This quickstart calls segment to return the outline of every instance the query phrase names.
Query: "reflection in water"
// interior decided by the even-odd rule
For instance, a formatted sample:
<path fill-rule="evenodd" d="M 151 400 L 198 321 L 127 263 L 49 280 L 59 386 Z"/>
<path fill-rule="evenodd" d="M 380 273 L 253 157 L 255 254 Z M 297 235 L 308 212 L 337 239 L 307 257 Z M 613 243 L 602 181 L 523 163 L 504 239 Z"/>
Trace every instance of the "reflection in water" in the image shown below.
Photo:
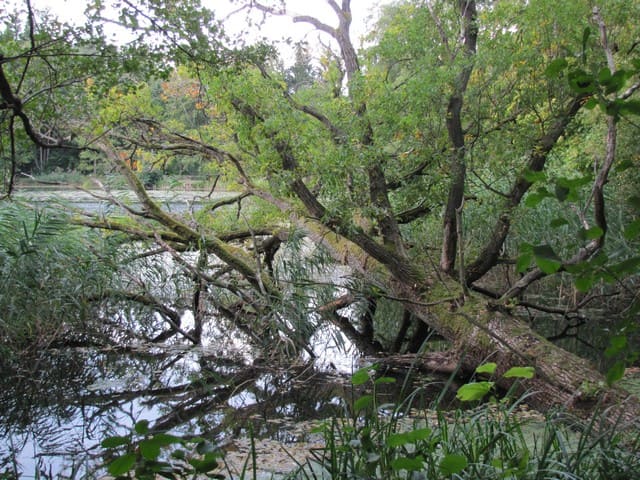
<path fill-rule="evenodd" d="M 129 434 L 134 423 L 142 419 L 149 419 L 152 430 L 204 436 L 220 444 L 248 433 L 249 427 L 258 436 L 289 442 L 306 440 L 285 426 L 296 422 L 329 417 L 343 412 L 358 394 L 350 385 L 348 377 L 320 371 L 307 364 L 282 366 L 237 362 L 214 356 L 204 349 L 164 351 L 154 348 L 125 351 L 90 349 L 51 350 L 21 359 L 20 363 L 2 366 L 3 375 L 0 381 L 1 435 L 7 440 L 0 448 L 0 457 L 4 462 L 0 472 L 18 470 L 27 478 L 40 469 L 42 478 L 50 478 L 62 473 L 71 478 L 93 477 L 101 461 L 100 441 L 108 436 Z M 380 392 L 391 401 L 398 398 L 401 381 Z"/>

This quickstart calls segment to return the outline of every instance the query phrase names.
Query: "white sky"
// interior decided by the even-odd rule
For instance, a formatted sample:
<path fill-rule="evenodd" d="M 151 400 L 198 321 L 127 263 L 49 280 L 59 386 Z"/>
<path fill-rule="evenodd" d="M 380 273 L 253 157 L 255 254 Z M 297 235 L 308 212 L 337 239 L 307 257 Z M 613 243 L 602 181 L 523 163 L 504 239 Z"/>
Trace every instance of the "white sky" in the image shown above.
<path fill-rule="evenodd" d="M 256 38 L 263 36 L 271 40 L 276 41 L 290 36 L 294 41 L 307 40 L 312 46 L 317 44 L 318 33 L 313 31 L 311 25 L 299 23 L 295 24 L 285 17 L 277 17 L 269 19 L 260 32 L 256 34 Z M 377 17 L 380 5 L 391 3 L 392 0 L 352 0 L 351 6 L 353 15 L 351 31 L 355 47 L 360 47 L 360 37 L 367 32 L 372 23 Z M 84 11 L 88 2 L 84 0 L 31 0 L 34 8 L 39 9 L 48 8 L 60 18 L 69 21 L 82 21 Z M 322 0 L 287 0 L 287 7 L 293 12 L 300 14 L 309 14 L 332 26 L 337 26 L 337 21 L 330 7 Z M 232 6 L 228 0 L 203 0 L 204 4 L 216 12 L 219 18 L 223 18 L 236 9 L 238 4 Z M 245 13 L 243 12 L 226 19 L 225 28 L 229 33 L 240 33 L 245 27 Z M 9 3 L 19 4 L 22 0 L 9 0 Z M 282 52 L 283 56 L 287 56 L 287 52 Z"/>

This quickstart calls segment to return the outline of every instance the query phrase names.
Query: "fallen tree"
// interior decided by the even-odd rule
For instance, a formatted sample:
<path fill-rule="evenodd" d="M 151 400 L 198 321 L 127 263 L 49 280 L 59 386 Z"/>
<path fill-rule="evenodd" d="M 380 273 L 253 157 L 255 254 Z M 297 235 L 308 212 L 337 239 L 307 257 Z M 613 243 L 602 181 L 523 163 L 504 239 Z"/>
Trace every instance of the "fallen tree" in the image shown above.
<path fill-rule="evenodd" d="M 633 35 L 620 34 L 617 41 L 630 43 L 627 48 L 613 47 L 602 13 L 544 2 L 503 11 L 466 0 L 455 4 L 407 2 L 389 9 L 375 47 L 359 57 L 350 37 L 351 2 L 327 0 L 338 26 L 305 15 L 293 15 L 293 21 L 307 23 L 328 35 L 341 54 L 326 56 L 325 76 L 313 79 L 312 88 L 296 91 L 283 82 L 262 56 L 238 56 L 231 66 L 201 54 L 201 44 L 177 44 L 180 60 L 198 87 L 198 107 L 207 111 L 199 125 L 186 125 L 155 109 L 149 85 L 97 99 L 90 129 L 77 129 L 87 145 L 115 165 L 137 197 L 137 207 L 105 195 L 125 211 L 123 217 L 76 215 L 74 223 L 124 234 L 132 241 L 143 241 L 151 254 L 169 254 L 184 266 L 193 282 L 192 306 L 197 318 L 195 331 L 184 332 L 175 314 L 155 302 L 170 328 L 155 338 L 164 340 L 177 335 L 198 344 L 207 316 L 224 319 L 272 354 L 296 356 L 309 349 L 308 340 L 319 324 L 311 316 L 334 315 L 340 307 L 365 303 L 369 310 L 358 317 L 334 317 L 335 322 L 367 348 L 406 349 L 405 334 L 414 328 L 414 346 L 427 335 L 416 324 L 424 324 L 451 343 L 449 356 L 468 372 L 487 360 L 498 364 L 498 375 L 514 366 L 532 366 L 537 375 L 522 386 L 535 392 L 529 400 L 541 409 L 561 405 L 583 413 L 595 406 L 624 406 L 614 411 L 633 421 L 638 416 L 637 398 L 626 401 L 625 392 L 607 385 L 620 376 L 620 368 L 606 378 L 586 361 L 546 340 L 516 316 L 530 288 L 561 275 L 572 279 L 575 294 L 584 294 L 601 282 L 624 282 L 637 273 L 638 258 L 633 250 L 616 263 L 602 256 L 609 233 L 605 191 L 615 164 L 633 157 L 633 151 L 619 154 L 619 134 L 625 117 L 637 114 L 638 62 L 619 68 L 614 50 L 633 53 Z M 164 156 L 186 155 L 216 166 L 234 192 L 234 200 L 212 201 L 201 213 L 170 213 L 149 196 L 133 164 Z M 344 298 L 343 285 L 331 285 L 329 298 L 319 302 L 320 283 L 311 276 L 293 279 L 274 267 L 275 251 L 303 236 L 329 253 L 335 265 L 347 266 L 357 286 Z M 392 347 L 380 340 L 385 332 L 372 319 L 378 297 L 400 304 L 406 314 Z M 560 216 L 536 231 L 568 225 L 565 236 L 526 239 L 513 233 L 547 209 Z M 4 106 L 18 119 L 27 118 L 2 69 Z M 288 15 L 286 9 L 250 1 L 247 5 L 269 15 Z M 573 169 L 552 163 L 572 156 L 589 156 L 589 160 Z M 189 31 L 159 30 L 159 35 L 189 39 Z M 503 261 L 516 281 L 494 277 Z M 637 243 L 637 220 L 627 230 L 629 240 Z M 200 252 L 197 262 L 183 260 L 184 251 Z M 564 55 L 559 42 L 567 49 L 581 49 L 580 55 Z M 126 297 L 153 305 L 149 295 Z M 566 21 L 571 28 L 559 33 L 557 21 Z M 229 208 L 236 204 L 238 212 L 230 222 Z M 555 309 L 563 312 L 578 306 L 566 304 Z M 635 322 L 633 301 L 631 297 L 629 318 Z"/>

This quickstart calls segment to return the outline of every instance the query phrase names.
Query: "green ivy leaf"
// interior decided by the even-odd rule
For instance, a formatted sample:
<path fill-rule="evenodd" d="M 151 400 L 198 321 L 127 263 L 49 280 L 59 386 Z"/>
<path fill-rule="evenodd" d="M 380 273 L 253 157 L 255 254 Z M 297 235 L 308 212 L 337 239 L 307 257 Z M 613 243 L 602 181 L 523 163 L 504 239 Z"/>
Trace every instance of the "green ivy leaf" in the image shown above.
<path fill-rule="evenodd" d="M 439 468 L 442 473 L 446 476 L 456 475 L 463 471 L 468 465 L 468 462 L 465 456 L 458 454 L 448 454 L 440 461 Z"/>
<path fill-rule="evenodd" d="M 467 401 L 472 401 L 481 400 L 485 395 L 489 393 L 495 382 L 488 382 L 474 382 L 468 383 L 460 387 L 457 392 L 456 397 L 458 400 L 466 402 Z"/>
<path fill-rule="evenodd" d="M 503 374 L 504 378 L 519 378 L 530 379 L 534 377 L 535 371 L 534 367 L 528 366 L 523 367 L 513 367 Z"/>
<path fill-rule="evenodd" d="M 495 371 L 497 367 L 497 364 L 493 362 L 489 362 L 481 365 L 476 368 L 475 371 L 477 373 L 482 373 L 492 375 Z"/>
<path fill-rule="evenodd" d="M 140 452 L 143 457 L 148 460 L 153 460 L 157 459 L 160 455 L 161 445 L 153 439 L 145 439 L 140 442 L 139 445 Z"/>
<path fill-rule="evenodd" d="M 134 453 L 129 453 L 117 458 L 110 463 L 107 468 L 108 472 L 115 477 L 121 476 L 130 471 L 135 464 L 136 460 L 136 457 Z"/>

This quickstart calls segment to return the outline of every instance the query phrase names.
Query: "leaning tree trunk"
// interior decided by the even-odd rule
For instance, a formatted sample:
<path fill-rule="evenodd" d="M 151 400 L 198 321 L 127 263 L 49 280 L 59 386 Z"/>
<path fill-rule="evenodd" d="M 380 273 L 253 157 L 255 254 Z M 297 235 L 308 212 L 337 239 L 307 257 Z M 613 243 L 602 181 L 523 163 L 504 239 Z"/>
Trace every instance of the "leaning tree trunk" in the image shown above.
<path fill-rule="evenodd" d="M 596 406 L 607 408 L 611 420 L 637 421 L 640 410 L 640 400 L 622 389 L 607 386 L 604 376 L 588 361 L 553 344 L 507 310 L 491 308 L 487 300 L 475 295 L 462 296 L 462 288 L 450 278 L 425 275 L 426 280 L 420 284 L 415 283 L 415 279 L 405 279 L 394 276 L 388 268 L 368 255 L 357 245 L 331 232 L 318 222 L 296 218 L 297 222 L 315 242 L 327 248 L 335 258 L 348 265 L 368 281 L 382 289 L 390 296 L 403 302 L 405 308 L 450 342 L 458 356 L 462 369 L 471 372 L 480 364 L 490 361 L 499 365 L 496 374 L 498 386 L 506 389 L 512 387 L 513 380 L 502 378 L 501 374 L 514 366 L 529 366 L 535 369 L 534 379 L 521 381 L 520 393 L 529 392 L 528 404 L 542 411 L 561 406 L 582 417 L 591 414 Z"/>

